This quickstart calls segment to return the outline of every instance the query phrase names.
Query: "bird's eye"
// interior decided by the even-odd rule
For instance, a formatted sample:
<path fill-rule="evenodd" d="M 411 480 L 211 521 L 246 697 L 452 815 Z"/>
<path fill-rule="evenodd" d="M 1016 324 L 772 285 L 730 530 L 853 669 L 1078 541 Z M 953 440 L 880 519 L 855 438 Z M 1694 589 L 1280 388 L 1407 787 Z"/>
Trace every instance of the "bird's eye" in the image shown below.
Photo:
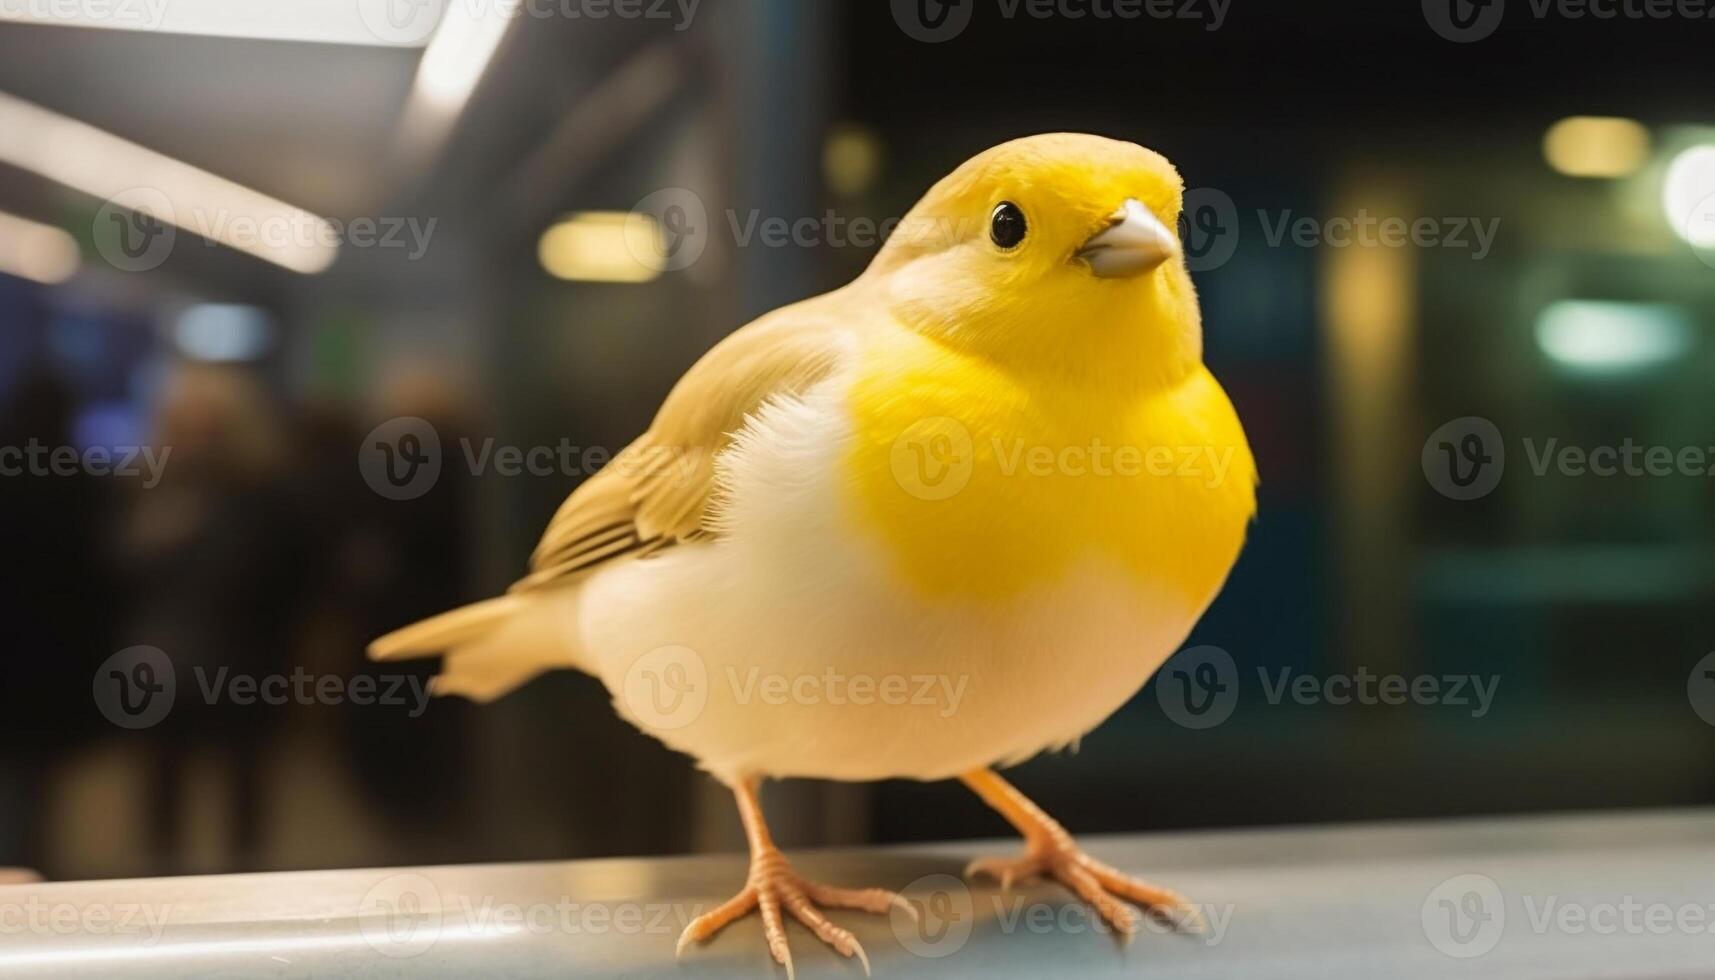
<path fill-rule="evenodd" d="M 991 240 L 1001 249 L 1010 249 L 1016 247 L 1024 238 L 1027 230 L 1025 217 L 1021 209 L 1015 204 L 1009 201 L 1004 201 L 995 207 L 991 215 Z"/>

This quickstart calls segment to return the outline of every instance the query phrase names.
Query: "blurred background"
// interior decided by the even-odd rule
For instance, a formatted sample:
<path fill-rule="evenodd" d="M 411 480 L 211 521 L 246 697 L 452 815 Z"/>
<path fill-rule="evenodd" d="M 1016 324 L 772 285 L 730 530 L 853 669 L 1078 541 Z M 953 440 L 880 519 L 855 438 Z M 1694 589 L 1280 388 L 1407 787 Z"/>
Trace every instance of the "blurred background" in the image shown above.
<path fill-rule="evenodd" d="M 1190 188 L 1182 231 L 1203 302 L 1208 361 L 1245 418 L 1262 469 L 1261 513 L 1231 582 L 1190 641 L 1217 670 L 1212 716 L 1173 666 L 1078 748 L 1016 769 L 1016 782 L 1077 833 L 1715 803 L 1715 434 L 1715 114 L 1709 21 L 1678 6 L 1600 18 L 1551 4 L 1109 3 L 475 0 L 133 0 L 0 3 L 0 622 L 5 623 L 0 752 L 0 861 L 64 878 L 665 853 L 740 846 L 729 797 L 690 764 L 616 718 L 596 680 L 547 676 L 490 708 L 419 697 L 431 665 L 367 665 L 363 645 L 380 632 L 508 585 L 562 497 L 643 427 L 673 380 L 716 340 L 771 307 L 837 286 L 862 271 L 885 229 L 934 179 L 993 142 L 1043 130 L 1087 130 L 1146 144 L 1174 160 Z M 780 783 L 768 791 L 778 838 L 792 846 L 1000 835 L 1002 822 L 958 785 Z M 1339 697 L 1386 676 L 1437 688 L 1429 697 Z M 239 678 L 292 682 L 285 697 L 245 698 Z"/>

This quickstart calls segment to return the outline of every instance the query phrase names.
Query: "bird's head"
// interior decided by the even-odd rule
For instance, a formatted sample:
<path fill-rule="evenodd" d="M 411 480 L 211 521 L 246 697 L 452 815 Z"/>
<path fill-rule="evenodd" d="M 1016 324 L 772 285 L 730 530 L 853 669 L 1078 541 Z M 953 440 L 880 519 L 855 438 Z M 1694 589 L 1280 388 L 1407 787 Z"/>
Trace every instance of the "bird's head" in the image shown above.
<path fill-rule="evenodd" d="M 1085 134 L 1046 134 L 1009 141 L 977 155 L 935 185 L 900 223 L 866 274 L 901 321 L 928 337 L 1012 369 L 1062 377 L 1078 383 L 1169 384 L 1187 374 L 1201 359 L 1201 320 L 1176 231 L 1183 181 L 1163 156 L 1136 144 Z"/>

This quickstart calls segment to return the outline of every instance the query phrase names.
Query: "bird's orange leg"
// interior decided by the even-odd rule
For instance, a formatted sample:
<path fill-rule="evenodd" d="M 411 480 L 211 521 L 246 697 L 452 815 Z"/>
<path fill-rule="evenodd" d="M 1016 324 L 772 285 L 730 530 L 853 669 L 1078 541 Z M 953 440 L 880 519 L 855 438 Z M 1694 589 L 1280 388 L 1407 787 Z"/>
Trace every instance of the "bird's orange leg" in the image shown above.
<path fill-rule="evenodd" d="M 870 968 L 865 950 L 851 932 L 830 922 L 818 907 L 857 909 L 883 915 L 896 908 L 915 917 L 917 912 L 898 894 L 878 888 L 852 889 L 825 885 L 799 877 L 773 842 L 762 813 L 755 779 L 747 779 L 733 787 L 752 856 L 746 884 L 731 900 L 691 921 L 679 938 L 676 952 L 681 954 L 689 944 L 709 939 L 724 927 L 754 910 L 760 910 L 766 943 L 774 959 L 785 967 L 789 980 L 795 974 L 784 927 L 783 910 L 815 933 L 821 940 L 846 957 L 857 956 L 867 976 Z"/>
<path fill-rule="evenodd" d="M 1201 929 L 1201 915 L 1193 904 L 1177 893 L 1130 876 L 1085 854 L 1062 826 L 995 772 L 985 769 L 963 774 L 960 779 L 1013 825 L 1025 837 L 1025 854 L 1015 858 L 979 858 L 966 867 L 966 875 L 986 874 L 997 879 L 1005 890 L 1016 881 L 1022 882 L 1045 876 L 1056 879 L 1093 907 L 1127 941 L 1138 926 L 1137 913 L 1121 899 L 1139 904 L 1180 927 Z"/>

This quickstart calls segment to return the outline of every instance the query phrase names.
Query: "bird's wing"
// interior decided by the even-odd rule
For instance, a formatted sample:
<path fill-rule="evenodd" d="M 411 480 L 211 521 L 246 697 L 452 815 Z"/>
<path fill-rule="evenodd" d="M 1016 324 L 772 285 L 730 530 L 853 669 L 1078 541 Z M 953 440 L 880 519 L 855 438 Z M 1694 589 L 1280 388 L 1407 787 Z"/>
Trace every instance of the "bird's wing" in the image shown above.
<path fill-rule="evenodd" d="M 670 546 L 711 535 L 709 516 L 717 455 L 727 447 L 750 415 L 771 399 L 799 394 L 834 371 L 850 331 L 822 312 L 826 306 L 814 300 L 777 310 L 730 335 L 701 358 L 672 389 L 648 430 L 570 495 L 555 514 L 531 558 L 531 572 L 511 588 L 515 593 L 557 584 L 621 556 L 640 557 Z"/>

